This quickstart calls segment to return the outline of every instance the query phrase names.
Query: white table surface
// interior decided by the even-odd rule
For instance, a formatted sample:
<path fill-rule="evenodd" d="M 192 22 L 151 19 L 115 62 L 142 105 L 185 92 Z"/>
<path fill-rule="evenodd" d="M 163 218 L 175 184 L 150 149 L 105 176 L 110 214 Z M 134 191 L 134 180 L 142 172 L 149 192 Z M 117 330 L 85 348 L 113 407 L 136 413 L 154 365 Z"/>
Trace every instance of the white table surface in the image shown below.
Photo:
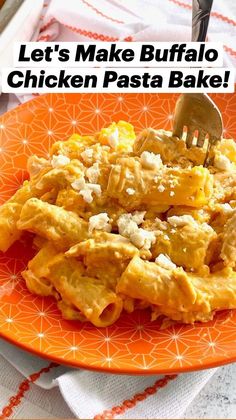
<path fill-rule="evenodd" d="M 236 363 L 218 368 L 215 374 L 190 405 L 184 414 L 184 419 L 195 419 L 197 418 L 202 419 L 236 419 Z"/>

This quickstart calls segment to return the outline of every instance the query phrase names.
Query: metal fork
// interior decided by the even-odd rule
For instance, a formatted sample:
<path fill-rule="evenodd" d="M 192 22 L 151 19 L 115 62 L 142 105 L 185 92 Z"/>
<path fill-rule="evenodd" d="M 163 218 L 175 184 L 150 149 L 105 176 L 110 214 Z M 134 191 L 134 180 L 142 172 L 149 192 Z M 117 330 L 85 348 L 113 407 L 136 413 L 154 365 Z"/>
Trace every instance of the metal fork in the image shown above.
<path fill-rule="evenodd" d="M 208 134 L 208 143 L 206 161 L 211 146 L 217 143 L 221 138 L 223 129 L 221 113 L 218 108 L 208 95 L 203 93 L 187 93 L 180 95 L 176 104 L 173 122 L 173 135 L 182 138 L 184 127 L 188 128 L 187 129 L 186 144 L 189 149 L 193 144 L 194 137 L 197 137 L 196 145 L 199 147 L 203 147 Z M 192 17 L 192 41 L 205 42 L 212 4 L 214 0 L 193 0 Z"/>

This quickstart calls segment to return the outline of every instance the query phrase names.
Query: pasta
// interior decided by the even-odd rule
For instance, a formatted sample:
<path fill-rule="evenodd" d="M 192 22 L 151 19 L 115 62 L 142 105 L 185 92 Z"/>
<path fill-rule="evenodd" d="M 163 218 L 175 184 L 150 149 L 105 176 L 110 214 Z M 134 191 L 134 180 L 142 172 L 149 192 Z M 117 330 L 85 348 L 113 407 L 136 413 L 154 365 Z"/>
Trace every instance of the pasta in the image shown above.
<path fill-rule="evenodd" d="M 96 279 L 85 276 L 82 276 L 80 264 L 74 259 L 68 259 L 60 255 L 53 260 L 49 266 L 49 272 L 48 277 L 57 289 L 63 301 L 72 303 L 74 307 L 80 310 L 82 314 L 96 326 L 100 327 L 104 327 L 116 321 L 119 317 L 122 310 L 122 299 L 117 294 L 106 287 L 103 283 Z"/>
<path fill-rule="evenodd" d="M 28 269 L 22 272 L 22 275 L 25 280 L 27 286 L 29 290 L 33 293 L 43 296 L 55 296 L 58 300 L 58 294 L 52 283 L 51 283 L 47 277 L 48 275 L 48 266 L 52 259 L 56 256 L 58 251 L 49 243 L 45 243 L 43 247 L 40 250 L 28 264 Z"/>
<path fill-rule="evenodd" d="M 31 198 L 23 205 L 21 212 L 20 217 L 17 223 L 17 228 L 21 230 L 27 230 L 54 242 L 60 247 L 65 248 L 78 242 L 83 238 L 86 238 L 88 234 L 88 227 L 86 222 L 74 213 L 66 211 L 62 208 L 42 201 L 36 198 Z"/>
<path fill-rule="evenodd" d="M 140 156 L 143 151 L 153 152 L 153 153 L 161 155 L 163 163 L 167 163 L 171 162 L 174 164 L 179 164 L 180 161 L 182 166 L 188 166 L 190 161 L 195 165 L 203 165 L 205 159 L 205 155 L 206 151 L 202 148 L 195 147 L 187 148 L 184 140 L 181 140 L 175 137 L 172 137 L 170 132 L 166 132 L 163 130 L 156 130 L 150 128 L 143 130 L 137 138 L 134 144 L 134 151 L 136 155 Z"/>
<path fill-rule="evenodd" d="M 236 309 L 236 145 L 233 140 L 222 140 L 211 149 L 211 167 L 203 167 L 207 149 L 195 147 L 187 149 L 185 141 L 172 136 L 170 132 L 148 128 L 136 136 L 132 125 L 124 121 L 111 124 L 94 135 L 84 136 L 75 134 L 65 141 L 59 141 L 53 144 L 48 159 L 36 156 L 29 157 L 27 167 L 30 179 L 5 203 L 0 208 L 0 250 L 4 252 L 27 231 L 34 235 L 33 244 L 35 254 L 22 274 L 29 292 L 42 296 L 53 296 L 64 319 L 83 322 L 88 321 L 97 327 L 106 327 L 117 321 L 123 311 L 131 313 L 136 309 L 150 309 L 152 321 L 160 317 L 163 327 L 170 322 L 181 322 L 189 324 L 210 321 L 216 312 L 225 309 Z"/>
<path fill-rule="evenodd" d="M 233 212 L 233 213 L 232 217 L 230 217 L 225 226 L 223 234 L 223 243 L 222 245 L 221 256 L 223 260 L 226 264 L 230 266 L 235 267 L 236 261 L 236 236 L 232 235 L 232 233 L 236 232 L 236 212 Z"/>
<path fill-rule="evenodd" d="M 143 205 L 149 206 L 164 205 L 184 205 L 194 207 L 199 207 L 207 203 L 212 194 L 213 188 L 213 178 L 206 168 L 200 167 L 196 167 L 188 169 L 172 168 L 163 168 L 158 177 L 156 166 L 152 169 L 148 168 L 143 168 L 139 158 L 126 157 L 117 160 L 117 164 L 113 166 L 109 177 L 107 191 L 109 197 L 116 198 L 120 204 L 129 210 L 133 210 L 139 208 Z M 134 190 L 134 194 L 130 195 L 127 192 L 128 188 Z M 126 172 L 129 171 L 130 176 L 127 179 Z"/>
<path fill-rule="evenodd" d="M 20 216 L 21 211 L 24 203 L 31 197 L 31 193 L 30 184 L 26 181 L 23 186 L 19 189 L 9 201 L 3 204 L 0 208 L 0 229 L 1 233 L 0 238 L 0 250 L 4 252 L 17 240 L 21 237 L 21 231 L 17 229 L 17 222 Z"/>
<path fill-rule="evenodd" d="M 206 223 L 199 223 L 191 216 L 185 221 L 180 222 L 180 225 L 175 225 L 175 221 L 179 222 L 178 216 L 172 216 L 166 219 L 169 221 L 160 223 L 156 222 L 151 226 L 152 230 L 156 231 L 156 241 L 152 248 L 152 255 L 154 259 L 160 254 L 168 255 L 171 260 L 178 265 L 190 269 L 199 269 L 211 259 L 211 250 L 210 245 L 217 236 L 215 231 Z"/>
<path fill-rule="evenodd" d="M 231 268 L 226 268 L 216 273 L 200 277 L 196 274 L 188 273 L 184 272 L 182 267 L 171 269 L 166 269 L 153 262 L 145 261 L 138 257 L 134 257 L 121 277 L 117 286 L 117 292 L 123 293 L 130 297 L 147 301 L 156 306 L 158 311 L 163 314 L 174 320 L 190 323 L 197 321 L 208 321 L 212 318 L 216 310 L 231 308 L 235 308 L 236 302 L 236 274 Z"/>
<path fill-rule="evenodd" d="M 140 254 L 140 252 L 128 239 L 121 236 L 121 235 L 104 232 L 98 232 L 93 238 L 79 243 L 66 252 L 66 256 L 80 258 L 87 268 L 87 274 L 92 277 L 98 277 L 107 285 L 113 290 L 115 289 L 117 281 L 127 266 L 130 261 L 136 254 Z M 141 255 L 145 256 L 145 251 L 141 251 Z"/>

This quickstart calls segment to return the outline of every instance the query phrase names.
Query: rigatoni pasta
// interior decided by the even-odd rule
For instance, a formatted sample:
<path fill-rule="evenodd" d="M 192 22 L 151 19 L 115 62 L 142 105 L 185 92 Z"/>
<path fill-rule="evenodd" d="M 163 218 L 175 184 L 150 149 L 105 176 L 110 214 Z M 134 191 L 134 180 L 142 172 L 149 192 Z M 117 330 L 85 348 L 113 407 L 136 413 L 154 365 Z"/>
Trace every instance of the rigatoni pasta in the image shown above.
<path fill-rule="evenodd" d="M 202 268 L 207 265 L 212 256 L 213 249 L 211 245 L 217 237 L 217 235 L 213 228 L 206 223 L 200 223 L 188 214 L 183 216 L 173 216 L 167 217 L 167 222 L 161 222 L 158 220 L 151 224 L 151 229 L 155 232 L 156 240 L 152 248 L 152 255 L 154 259 L 160 254 L 168 255 L 171 260 L 177 265 L 189 269 L 197 270 Z"/>
<path fill-rule="evenodd" d="M 105 286 L 102 282 L 97 279 L 82 275 L 80 264 L 74 259 L 67 258 L 62 255 L 59 255 L 53 260 L 49 266 L 49 272 L 48 277 L 60 295 L 63 301 L 72 303 L 71 304 L 76 308 L 89 320 L 97 327 L 105 327 L 116 321 L 119 317 L 123 307 L 122 300 L 117 294 Z"/>
<path fill-rule="evenodd" d="M 128 157 L 117 160 L 117 163 L 112 167 L 108 182 L 107 192 L 108 196 L 118 200 L 121 205 L 131 210 L 139 208 L 142 206 L 172 205 L 184 205 L 192 207 L 200 207 L 207 203 L 213 192 L 213 178 L 207 169 L 201 166 L 188 169 L 162 167 L 153 166 L 153 168 L 143 166 L 139 158 Z"/>
<path fill-rule="evenodd" d="M 24 184 L 10 199 L 0 207 L 0 250 L 4 252 L 17 240 L 21 237 L 21 230 L 18 230 L 17 223 L 20 217 L 21 212 L 23 205 L 32 195 L 30 184 L 26 180 Z"/>
<path fill-rule="evenodd" d="M 22 276 L 26 283 L 28 289 L 33 293 L 37 294 L 41 296 L 53 296 L 58 299 L 58 293 L 48 278 L 48 268 L 49 264 L 53 258 L 57 255 L 58 251 L 48 241 L 44 242 L 42 247 L 36 254 L 28 264 L 27 270 L 23 271 Z"/>
<path fill-rule="evenodd" d="M 58 247 L 65 248 L 78 242 L 83 239 L 87 238 L 88 234 L 88 223 L 74 213 L 67 211 L 60 207 L 56 206 L 35 198 L 30 198 L 24 205 L 21 212 L 20 217 L 17 223 L 17 228 L 20 230 L 27 230 L 45 238 L 48 240 L 56 243 Z"/>
<path fill-rule="evenodd" d="M 117 291 L 135 299 L 140 299 L 148 302 L 157 307 L 157 312 L 165 315 L 174 320 L 190 323 L 197 321 L 206 321 L 211 320 L 216 310 L 235 308 L 236 302 L 236 274 L 231 268 L 225 268 L 219 272 L 203 276 L 191 273 L 185 273 L 182 267 L 168 268 L 164 268 L 153 262 L 145 261 L 138 257 L 134 257 L 118 282 Z"/>

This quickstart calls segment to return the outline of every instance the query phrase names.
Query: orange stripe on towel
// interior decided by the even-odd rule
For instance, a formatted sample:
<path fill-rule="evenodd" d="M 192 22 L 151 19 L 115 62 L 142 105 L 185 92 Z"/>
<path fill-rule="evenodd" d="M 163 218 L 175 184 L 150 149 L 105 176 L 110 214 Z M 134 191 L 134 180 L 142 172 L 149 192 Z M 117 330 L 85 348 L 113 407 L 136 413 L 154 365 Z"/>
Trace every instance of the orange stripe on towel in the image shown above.
<path fill-rule="evenodd" d="M 48 372 L 53 368 L 58 366 L 58 364 L 54 363 L 50 363 L 48 366 L 43 368 L 39 371 L 28 376 L 25 380 L 21 382 L 18 388 L 18 390 L 16 394 L 10 397 L 8 404 L 3 408 L 0 414 L 0 419 L 5 419 L 11 417 L 12 417 L 13 411 L 15 407 L 19 406 L 26 392 L 30 389 L 30 385 L 36 381 L 43 373 L 47 373 Z"/>
<path fill-rule="evenodd" d="M 51 19 L 40 28 L 40 32 L 42 32 L 52 25 L 52 24 L 57 22 L 55 18 L 53 18 Z"/>
<path fill-rule="evenodd" d="M 94 417 L 94 420 L 102 420 L 111 419 L 115 418 L 116 415 L 120 415 L 124 413 L 129 409 L 133 408 L 137 404 L 146 399 L 151 395 L 155 394 L 159 390 L 167 385 L 170 381 L 175 379 L 179 375 L 165 375 L 164 377 L 156 381 L 153 385 L 153 386 L 148 387 L 143 391 L 134 395 L 133 397 L 124 401 L 119 405 L 115 406 L 111 409 L 103 411 L 103 413 L 99 414 Z"/>
<path fill-rule="evenodd" d="M 82 2 L 90 8 L 97 14 L 107 19 L 116 23 L 123 24 L 124 24 L 124 22 L 120 20 L 110 17 L 111 16 L 106 15 L 102 12 L 92 5 L 87 1 L 85 0 L 81 0 Z"/>
<path fill-rule="evenodd" d="M 48 34 L 40 36 L 37 40 L 38 42 L 43 41 L 44 42 L 45 41 L 49 41 L 51 37 L 51 35 Z"/>
<path fill-rule="evenodd" d="M 236 50 L 231 49 L 233 48 L 227 47 L 225 44 L 224 46 L 224 50 L 231 55 L 235 57 L 236 57 Z"/>
<path fill-rule="evenodd" d="M 102 41 L 108 41 L 114 42 L 119 40 L 119 38 L 106 35 L 88 30 L 83 29 L 74 27 L 66 24 L 62 23 L 63 25 L 74 32 L 79 33 L 79 34 L 89 38 L 92 39 Z"/>

